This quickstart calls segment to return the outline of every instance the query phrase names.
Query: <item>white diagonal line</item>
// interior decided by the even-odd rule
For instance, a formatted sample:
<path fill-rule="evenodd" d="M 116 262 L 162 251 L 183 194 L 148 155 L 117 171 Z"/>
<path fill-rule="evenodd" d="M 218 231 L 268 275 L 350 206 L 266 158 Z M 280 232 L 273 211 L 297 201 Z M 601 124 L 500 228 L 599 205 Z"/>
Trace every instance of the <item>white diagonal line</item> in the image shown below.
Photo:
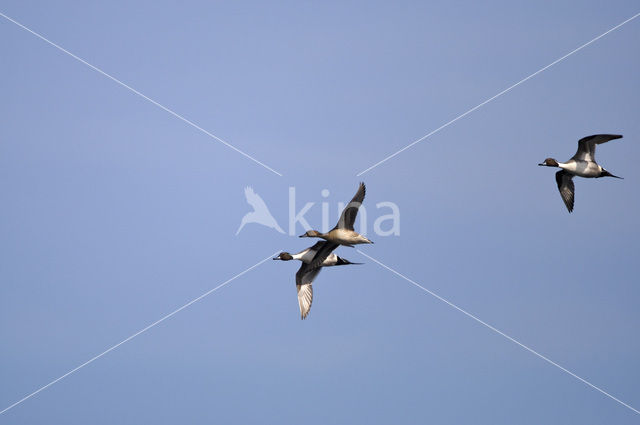
<path fill-rule="evenodd" d="M 199 126 L 186 118 L 145 95 L 128 85 L 109 74 L 72 53 L 22 24 L 8 16 L 0 12 L 0 16 L 13 23 L 61 51 L 92 69 L 146 100 L 177 118 L 191 126 L 210 137 L 216 140 L 247 158 L 251 160 L 277 175 L 282 176 L 282 174 L 258 160 L 252 156 L 239 149 L 217 136 Z"/>
<path fill-rule="evenodd" d="M 221 288 L 270 259 L 281 251 L 276 251 L 275 253 L 262 260 L 219 285 L 196 298 L 170 313 L 166 315 L 116 344 L 73 369 L 63 375 L 52 381 L 0 411 L 0 415 L 4 413 L 49 387 L 86 366 L 108 353 L 150 329 L 176 314 L 186 308 Z"/>
<path fill-rule="evenodd" d="M 462 118 L 501 96 L 526 81 L 565 59 L 584 48 L 636 18 L 636 17 L 640 16 L 640 12 L 631 17 L 601 34 L 542 68 L 519 81 L 493 96 L 446 123 L 418 139 L 373 165 L 357 174 L 356 176 L 360 176 L 385 162 L 429 137 L 452 124 Z"/>
<path fill-rule="evenodd" d="M 359 253 L 391 272 L 417 287 L 457 310 L 474 320 L 507 339 L 568 374 L 624 406 L 636 413 L 640 415 L 640 411 L 622 401 L 600 388 L 586 380 L 534 350 L 482 320 L 444 298 L 431 291 L 395 270 L 361 251 L 357 249 Z"/>

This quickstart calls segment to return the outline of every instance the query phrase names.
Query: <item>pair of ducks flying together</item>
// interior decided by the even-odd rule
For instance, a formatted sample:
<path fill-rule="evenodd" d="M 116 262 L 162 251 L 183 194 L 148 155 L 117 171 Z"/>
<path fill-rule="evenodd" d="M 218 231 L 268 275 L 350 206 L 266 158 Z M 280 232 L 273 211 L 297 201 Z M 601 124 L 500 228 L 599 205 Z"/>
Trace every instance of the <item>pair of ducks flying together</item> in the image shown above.
<path fill-rule="evenodd" d="M 573 212 L 574 204 L 575 187 L 573 181 L 574 176 L 589 178 L 612 177 L 622 179 L 612 174 L 596 163 L 595 158 L 596 145 L 602 144 L 612 140 L 622 138 L 622 135 L 606 134 L 598 134 L 585 137 L 578 141 L 578 149 L 575 155 L 571 159 L 564 163 L 559 162 L 552 158 L 548 158 L 539 166 L 558 167 L 562 169 L 556 173 L 556 181 L 561 196 L 569 212 Z"/>
<path fill-rule="evenodd" d="M 296 283 L 301 319 L 305 319 L 309 313 L 313 298 L 313 292 L 312 283 L 323 267 L 336 266 L 362 263 L 353 263 L 332 253 L 340 245 L 352 247 L 357 244 L 370 244 L 374 243 L 354 230 L 354 225 L 358 210 L 364 199 L 366 190 L 364 183 L 360 183 L 358 190 L 349 204 L 345 207 L 337 224 L 333 229 L 326 233 L 322 233 L 315 230 L 309 230 L 299 237 L 315 237 L 325 239 L 296 254 L 285 252 L 280 253 L 274 260 L 290 261 L 288 260 L 300 260 L 302 264 L 296 274 Z"/>

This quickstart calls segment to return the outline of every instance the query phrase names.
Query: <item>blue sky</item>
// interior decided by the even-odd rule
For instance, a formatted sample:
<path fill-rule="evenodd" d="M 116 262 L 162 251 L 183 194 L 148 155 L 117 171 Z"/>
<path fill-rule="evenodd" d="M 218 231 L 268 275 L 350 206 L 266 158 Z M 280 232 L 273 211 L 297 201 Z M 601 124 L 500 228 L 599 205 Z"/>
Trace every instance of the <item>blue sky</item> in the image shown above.
<path fill-rule="evenodd" d="M 640 20 L 633 21 L 366 174 L 356 174 L 640 11 L 636 2 L 454 2 L 228 3 L 194 2 L 5 2 L 0 11 L 281 172 L 281 178 L 0 17 L 1 77 L 0 208 L 0 410 L 277 251 L 299 251 L 311 243 L 253 224 L 234 236 L 243 215 L 250 210 L 242 191 L 248 185 L 261 195 L 280 224 L 287 226 L 289 187 L 296 187 L 297 203 L 316 202 L 306 219 L 320 226 L 320 202 L 347 202 L 363 179 L 371 227 L 378 202 L 393 201 L 401 210 L 401 235 L 377 238 L 362 250 L 634 407 L 640 409 L 638 243 L 640 103 Z M 314 303 L 308 320 L 299 320 L 294 284 L 295 264 L 269 261 L 0 416 L 0 423 L 132 424 L 137 423 L 491 423 L 638 423 L 640 416 L 368 260 L 353 249 L 341 247 L 337 254 L 366 265 L 324 270 L 315 283 Z M 550 156 L 564 161 L 574 154 L 578 138 L 595 133 L 620 133 L 625 137 L 598 147 L 597 160 L 623 179 L 576 180 L 576 211 L 568 215 L 555 186 L 554 171 L 535 165 Z"/>

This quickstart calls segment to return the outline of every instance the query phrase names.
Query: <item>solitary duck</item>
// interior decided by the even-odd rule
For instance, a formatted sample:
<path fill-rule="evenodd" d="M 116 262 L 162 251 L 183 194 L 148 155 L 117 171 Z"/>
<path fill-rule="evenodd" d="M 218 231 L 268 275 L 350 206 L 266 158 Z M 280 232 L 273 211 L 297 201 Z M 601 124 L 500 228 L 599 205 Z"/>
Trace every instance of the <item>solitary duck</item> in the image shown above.
<path fill-rule="evenodd" d="M 333 229 L 326 233 L 322 233 L 315 230 L 310 230 L 298 237 L 316 237 L 324 239 L 329 243 L 323 246 L 318 252 L 312 261 L 310 265 L 312 269 L 321 265 L 330 253 L 339 245 L 343 245 L 351 247 L 357 244 L 371 244 L 374 242 L 354 231 L 354 225 L 358 210 L 364 199 L 366 190 L 364 183 L 360 183 L 359 187 L 355 195 L 349 204 L 345 207 L 337 224 Z"/>
<path fill-rule="evenodd" d="M 310 268 L 310 263 L 320 250 L 330 242 L 322 241 L 294 255 L 287 252 L 283 252 L 273 259 L 285 261 L 294 260 L 298 260 L 302 261 L 301 266 L 296 274 L 296 283 L 301 319 L 305 319 L 309 313 L 313 298 L 313 292 L 312 283 L 317 275 L 323 267 L 353 264 L 362 264 L 360 263 L 353 263 L 332 253 L 327 256 L 320 266 L 313 269 Z"/>
<path fill-rule="evenodd" d="M 575 155 L 566 163 L 562 163 L 552 158 L 547 158 L 540 166 L 558 167 L 562 169 L 556 173 L 556 180 L 559 191 L 564 202 L 569 212 L 573 212 L 575 187 L 572 178 L 578 176 L 588 178 L 612 177 L 622 179 L 612 174 L 596 163 L 595 158 L 596 145 L 608 142 L 610 140 L 618 139 L 623 137 L 622 135 L 604 134 L 599 134 L 582 138 L 578 142 L 578 149 Z"/>

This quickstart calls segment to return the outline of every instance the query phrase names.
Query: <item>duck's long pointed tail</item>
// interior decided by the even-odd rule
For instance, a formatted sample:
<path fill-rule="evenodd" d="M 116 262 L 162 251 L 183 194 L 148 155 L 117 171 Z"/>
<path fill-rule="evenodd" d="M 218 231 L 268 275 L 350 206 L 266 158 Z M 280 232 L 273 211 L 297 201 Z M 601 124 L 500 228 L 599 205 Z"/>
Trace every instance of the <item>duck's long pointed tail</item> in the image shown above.
<path fill-rule="evenodd" d="M 343 265 L 361 265 L 365 263 L 361 263 L 351 262 L 350 261 L 338 256 L 336 266 Z"/>
<path fill-rule="evenodd" d="M 624 179 L 623 178 L 612 174 L 606 170 L 603 170 L 601 176 L 602 177 L 611 177 L 620 179 Z"/>

